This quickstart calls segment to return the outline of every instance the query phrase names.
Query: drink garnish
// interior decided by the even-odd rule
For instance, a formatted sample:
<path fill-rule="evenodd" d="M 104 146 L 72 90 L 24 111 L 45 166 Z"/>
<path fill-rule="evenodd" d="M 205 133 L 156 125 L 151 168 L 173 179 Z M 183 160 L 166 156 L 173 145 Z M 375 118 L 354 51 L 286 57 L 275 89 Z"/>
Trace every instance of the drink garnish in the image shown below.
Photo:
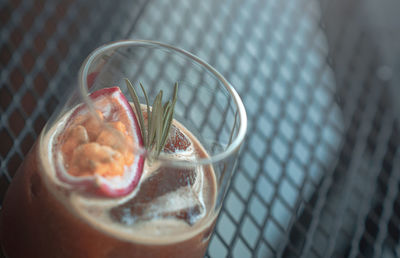
<path fill-rule="evenodd" d="M 146 91 L 141 83 L 140 84 L 141 89 L 145 98 L 147 111 L 147 128 L 145 124 L 145 119 L 140 104 L 138 96 L 134 87 L 128 79 L 125 79 L 126 84 L 134 104 L 137 116 L 138 116 L 141 129 L 141 134 L 146 150 L 150 153 L 149 158 L 156 158 L 164 148 L 168 138 L 172 123 L 175 105 L 177 100 L 178 84 L 175 82 L 172 99 L 167 101 L 163 104 L 162 102 L 163 94 L 162 90 L 158 93 L 153 103 L 151 113 L 149 102 Z"/>
<path fill-rule="evenodd" d="M 138 97 L 134 88 L 127 78 L 126 83 L 134 104 L 135 112 L 119 88 L 115 87 L 100 89 L 90 94 L 95 112 L 91 112 L 87 106 L 83 105 L 77 107 L 69 118 L 64 131 L 59 137 L 61 156 L 58 160 L 57 174 L 61 180 L 82 189 L 87 192 L 92 192 L 109 197 L 117 197 L 125 195 L 134 190 L 138 183 L 143 171 L 145 154 L 139 150 L 144 147 L 148 155 L 147 158 L 151 161 L 158 156 L 165 146 L 170 133 L 177 96 L 178 84 L 174 85 L 173 98 L 163 103 L 163 90 L 158 93 L 151 108 L 147 94 L 142 84 L 140 85 L 146 101 L 146 113 L 142 111 Z"/>
<path fill-rule="evenodd" d="M 58 145 L 60 149 L 57 162 L 57 174 L 60 180 L 85 191 L 109 197 L 118 197 L 128 194 L 136 187 L 143 172 L 144 157 L 142 153 L 135 152 L 134 148 L 140 149 L 143 145 L 143 141 L 136 116 L 132 108 L 118 87 L 111 87 L 98 90 L 90 94 L 95 111 L 94 115 L 85 105 L 78 106 L 69 117 L 64 130 L 59 137 Z"/>

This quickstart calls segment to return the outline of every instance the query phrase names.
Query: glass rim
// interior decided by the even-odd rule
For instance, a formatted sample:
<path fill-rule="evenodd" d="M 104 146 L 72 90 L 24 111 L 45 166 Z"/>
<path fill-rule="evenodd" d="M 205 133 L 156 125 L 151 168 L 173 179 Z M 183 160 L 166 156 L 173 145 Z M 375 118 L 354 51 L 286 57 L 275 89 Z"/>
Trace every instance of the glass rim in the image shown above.
<path fill-rule="evenodd" d="M 78 78 L 79 90 L 81 96 L 86 103 L 91 103 L 88 90 L 87 79 L 89 72 L 89 68 L 94 60 L 100 55 L 110 50 L 122 47 L 147 46 L 153 46 L 170 50 L 178 54 L 181 54 L 195 62 L 213 74 L 223 85 L 233 99 L 237 107 L 237 113 L 240 120 L 238 128 L 238 132 L 226 149 L 214 155 L 208 154 L 208 158 L 201 158 L 194 160 L 175 160 L 169 159 L 161 155 L 156 159 L 169 165 L 186 167 L 191 166 L 212 164 L 224 160 L 233 154 L 238 151 L 245 138 L 247 127 L 247 117 L 244 105 L 240 97 L 232 85 L 214 68 L 202 59 L 187 51 L 177 47 L 161 42 L 149 40 L 121 40 L 102 45 L 89 54 L 81 65 Z M 145 150 L 139 150 L 139 153 L 145 153 Z"/>

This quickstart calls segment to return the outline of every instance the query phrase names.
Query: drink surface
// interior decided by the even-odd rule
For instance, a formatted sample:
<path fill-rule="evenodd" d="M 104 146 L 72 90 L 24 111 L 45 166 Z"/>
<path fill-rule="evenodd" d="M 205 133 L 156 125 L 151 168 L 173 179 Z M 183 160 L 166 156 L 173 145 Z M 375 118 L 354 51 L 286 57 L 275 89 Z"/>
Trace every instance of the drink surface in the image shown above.
<path fill-rule="evenodd" d="M 208 228 L 214 223 L 216 215 L 214 209 L 217 189 L 214 171 L 211 165 L 179 168 L 166 166 L 159 162 L 149 162 L 146 158 L 143 173 L 138 186 L 131 193 L 126 196 L 115 198 L 107 198 L 91 195 L 76 191 L 69 185 L 59 180 L 56 174 L 54 157 L 58 154 L 53 152 L 58 144 L 59 134 L 64 130 L 64 125 L 69 118 L 69 112 L 43 136 L 39 151 L 40 158 L 42 162 L 43 179 L 49 192 L 73 214 L 94 228 L 118 239 L 135 243 L 152 244 L 163 244 L 174 243 L 188 239 Z M 185 160 L 189 161 L 207 157 L 207 153 L 197 139 L 181 124 L 174 119 L 170 135 L 166 145 L 165 150 L 172 159 Z M 174 140 L 178 140 L 185 148 L 178 150 L 170 143 Z"/>

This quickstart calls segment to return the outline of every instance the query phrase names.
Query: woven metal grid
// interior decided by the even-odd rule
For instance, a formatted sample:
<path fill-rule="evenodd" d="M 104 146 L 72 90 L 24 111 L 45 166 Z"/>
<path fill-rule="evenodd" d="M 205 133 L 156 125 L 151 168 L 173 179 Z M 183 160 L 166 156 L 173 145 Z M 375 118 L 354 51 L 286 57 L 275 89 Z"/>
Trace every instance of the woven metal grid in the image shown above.
<path fill-rule="evenodd" d="M 208 61 L 227 77 L 239 92 L 245 103 L 249 116 L 249 134 L 239 162 L 239 167 L 234 179 L 208 251 L 209 257 L 252 257 L 281 256 L 288 242 L 288 233 L 298 214 L 305 209 L 305 205 L 319 185 L 322 177 L 331 174 L 339 151 L 344 124 L 338 106 L 334 103 L 335 92 L 334 77 L 332 71 L 326 63 L 328 48 L 323 32 L 319 27 L 320 14 L 318 2 L 308 1 L 281 2 L 249 1 L 242 3 L 238 0 L 227 3 L 207 1 L 190 4 L 184 1 L 174 1 L 164 5 L 154 2 L 149 3 L 131 34 L 131 38 L 149 38 L 169 42 L 189 50 Z"/>
<path fill-rule="evenodd" d="M 1 67 L 0 88 L 0 160 L 1 164 L 0 193 L 1 199 L 18 166 L 47 119 L 59 102 L 63 101 L 62 94 L 73 83 L 80 64 L 87 54 L 102 43 L 123 38 L 142 38 L 163 41 L 183 48 L 194 53 L 210 63 L 232 83 L 244 100 L 249 119 L 248 136 L 207 253 L 210 257 L 399 257 L 400 220 L 398 131 L 396 123 L 396 114 L 392 112 L 388 89 L 391 81 L 383 80 L 378 48 L 371 43 L 371 36 L 351 19 L 338 19 L 340 11 L 326 1 L 307 0 L 191 1 L 120 1 L 117 5 L 109 1 L 72 1 L 3 1 L 0 5 L 0 63 Z"/>
<path fill-rule="evenodd" d="M 62 93 L 75 83 L 77 71 L 85 55 L 89 54 L 94 48 L 108 41 L 109 38 L 115 38 L 127 33 L 126 31 L 136 19 L 141 7 L 140 2 L 136 3 L 129 13 L 124 8 L 124 4 L 129 6 L 129 1 L 118 6 L 109 3 L 97 4 L 86 1 L 53 1 L 45 2 L 15 1 L 7 2 L 3 1 L 0 8 L 2 22 L 1 31 L 1 86 L 0 90 L 1 102 L 1 122 L 0 135 L 3 140 L 1 147 L 1 165 L 3 180 L 11 178 L 17 167 L 41 130 L 46 120 L 60 101 L 64 101 Z M 104 19 L 93 10 L 94 6 L 96 10 L 105 15 L 109 12 L 106 26 L 104 26 Z M 121 26 L 126 20 L 127 26 Z"/>

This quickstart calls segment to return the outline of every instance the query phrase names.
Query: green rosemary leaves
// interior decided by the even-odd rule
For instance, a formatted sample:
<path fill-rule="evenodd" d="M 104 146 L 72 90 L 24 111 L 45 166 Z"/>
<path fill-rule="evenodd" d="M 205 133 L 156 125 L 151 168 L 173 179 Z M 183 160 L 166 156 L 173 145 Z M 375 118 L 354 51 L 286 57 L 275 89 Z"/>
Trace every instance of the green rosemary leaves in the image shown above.
<path fill-rule="evenodd" d="M 134 87 L 128 79 L 125 79 L 126 84 L 132 99 L 138 118 L 141 130 L 142 139 L 146 150 L 154 156 L 158 156 L 163 149 L 167 140 L 173 119 L 174 109 L 177 98 L 178 84 L 175 82 L 173 96 L 172 100 L 169 100 L 163 104 L 162 102 L 163 94 L 162 89 L 157 95 L 150 110 L 150 106 L 147 94 L 142 84 L 140 82 L 140 86 L 146 101 L 147 123 L 147 129 L 145 126 L 145 119 L 144 119 L 139 99 Z"/>

